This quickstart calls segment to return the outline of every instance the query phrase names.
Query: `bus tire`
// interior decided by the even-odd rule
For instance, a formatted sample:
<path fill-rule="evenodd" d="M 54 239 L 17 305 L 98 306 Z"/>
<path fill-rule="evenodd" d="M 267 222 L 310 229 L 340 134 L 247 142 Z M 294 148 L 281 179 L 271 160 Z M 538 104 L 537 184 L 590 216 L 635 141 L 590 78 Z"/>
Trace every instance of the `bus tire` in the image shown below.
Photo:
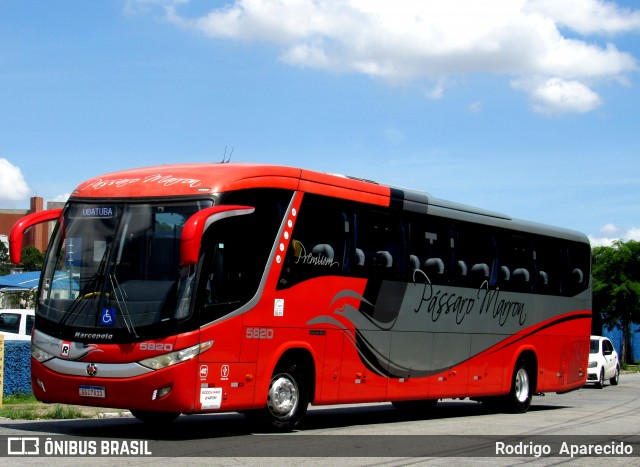
<path fill-rule="evenodd" d="M 264 427 L 270 431 L 286 432 L 295 428 L 306 413 L 308 404 L 308 391 L 304 368 L 296 362 L 286 362 L 276 367 L 269 384 L 266 405 L 258 414 L 259 420 Z"/>
<path fill-rule="evenodd" d="M 512 413 L 525 413 L 529 409 L 533 395 L 533 386 L 532 373 L 528 363 L 525 359 L 521 359 L 515 366 L 512 378 L 511 390 L 507 397 L 507 409 Z"/>
<path fill-rule="evenodd" d="M 141 421 L 145 423 L 152 424 L 161 424 L 173 422 L 181 413 L 169 412 L 146 411 L 138 410 L 130 410 L 134 417 Z"/>

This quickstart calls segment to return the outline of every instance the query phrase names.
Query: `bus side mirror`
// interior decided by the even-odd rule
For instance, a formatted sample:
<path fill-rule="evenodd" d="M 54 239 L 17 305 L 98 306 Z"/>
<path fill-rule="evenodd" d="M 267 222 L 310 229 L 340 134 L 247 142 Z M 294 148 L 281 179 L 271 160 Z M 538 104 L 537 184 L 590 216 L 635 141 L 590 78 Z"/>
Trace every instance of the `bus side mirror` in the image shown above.
<path fill-rule="evenodd" d="M 220 205 L 201 210 L 192 215 L 186 222 L 183 227 L 180 244 L 180 258 L 181 266 L 195 265 L 198 260 L 203 235 L 207 228 L 216 221 L 229 217 L 254 213 L 255 208 L 246 206 L 234 205 Z"/>
<path fill-rule="evenodd" d="M 29 214 L 18 221 L 13 227 L 11 231 L 9 240 L 10 246 L 10 261 L 15 264 L 20 264 L 23 239 L 24 232 L 29 228 L 38 224 L 57 220 L 60 216 L 62 212 L 62 209 L 53 209 Z"/>

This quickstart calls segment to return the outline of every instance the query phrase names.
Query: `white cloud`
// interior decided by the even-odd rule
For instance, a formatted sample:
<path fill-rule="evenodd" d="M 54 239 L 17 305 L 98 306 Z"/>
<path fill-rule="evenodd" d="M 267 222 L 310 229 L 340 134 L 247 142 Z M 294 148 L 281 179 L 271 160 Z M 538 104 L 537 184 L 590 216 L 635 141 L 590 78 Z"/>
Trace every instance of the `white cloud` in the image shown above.
<path fill-rule="evenodd" d="M 619 227 L 613 224 L 607 224 L 600 229 L 597 235 L 590 235 L 589 237 L 592 246 L 610 246 L 617 240 L 627 241 L 631 240 L 640 241 L 640 228 L 638 227 L 627 228 Z"/>
<path fill-rule="evenodd" d="M 567 81 L 560 78 L 551 78 L 541 83 L 534 83 L 512 82 L 512 86 L 517 89 L 525 89 L 528 91 L 533 108 L 536 112 L 548 114 L 565 113 L 584 113 L 592 111 L 602 104 L 602 100 L 599 95 L 594 92 L 588 87 L 578 81 L 572 80 Z"/>
<path fill-rule="evenodd" d="M 65 193 L 57 196 L 52 199 L 48 200 L 50 201 L 55 202 L 65 202 L 69 199 L 70 195 L 70 193 Z"/>
<path fill-rule="evenodd" d="M 29 193 L 29 188 L 19 168 L 10 163 L 7 159 L 0 158 L 0 201 L 20 201 L 26 199 Z"/>
<path fill-rule="evenodd" d="M 537 81 L 539 86 L 519 86 L 515 88 L 529 93 L 535 109 L 541 112 L 588 112 L 600 106 L 603 100 L 590 88 L 605 80 L 624 82 L 627 74 L 638 69 L 637 60 L 628 53 L 619 51 L 614 44 L 599 45 L 588 38 L 565 37 L 561 31 L 567 27 L 579 35 L 601 33 L 612 34 L 640 30 L 640 11 L 621 9 L 615 3 L 598 0 L 455 0 L 420 2 L 413 0 L 275 0 L 239 0 L 196 17 L 181 14 L 184 2 L 167 0 L 163 3 L 170 21 L 214 38 L 272 43 L 281 49 L 280 60 L 292 66 L 307 67 L 336 72 L 361 73 L 395 84 L 419 81 L 427 83 L 434 90 L 425 94 L 431 98 L 441 98 L 448 78 L 471 73 L 488 73 L 508 76 L 516 82 Z M 140 0 L 146 6 L 155 0 Z"/>
<path fill-rule="evenodd" d="M 430 99 L 435 100 L 441 99 L 444 97 L 444 93 L 445 85 L 444 80 L 438 80 L 433 88 L 425 91 L 425 96 Z"/>
<path fill-rule="evenodd" d="M 535 11 L 553 18 L 556 22 L 582 34 L 610 34 L 636 30 L 640 28 L 640 12 L 619 8 L 615 3 L 598 0 L 530 0 L 527 6 L 530 11 Z"/>
<path fill-rule="evenodd" d="M 482 109 L 482 102 L 478 101 L 472 103 L 467 106 L 468 111 L 472 113 L 479 113 Z"/>

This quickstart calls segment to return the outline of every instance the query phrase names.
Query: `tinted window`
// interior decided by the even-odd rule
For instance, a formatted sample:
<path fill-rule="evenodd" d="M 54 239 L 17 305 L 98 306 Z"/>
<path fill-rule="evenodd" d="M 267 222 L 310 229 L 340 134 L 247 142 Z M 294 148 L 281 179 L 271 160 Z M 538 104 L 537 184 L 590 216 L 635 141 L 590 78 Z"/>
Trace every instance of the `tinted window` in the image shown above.
<path fill-rule="evenodd" d="M 356 235 L 356 248 L 357 268 L 354 272 L 359 275 L 379 277 L 389 279 L 399 279 L 405 270 L 404 228 L 400 217 L 391 211 L 372 208 L 368 209 L 357 210 L 355 219 Z"/>
<path fill-rule="evenodd" d="M 478 288 L 487 282 L 491 285 L 495 279 L 494 268 L 496 264 L 496 243 L 491 231 L 483 226 L 466 223 L 459 223 L 456 227 L 454 234 L 455 238 L 455 249 L 456 261 L 454 266 L 455 270 L 455 279 L 456 285 Z"/>
<path fill-rule="evenodd" d="M 307 194 L 303 199 L 286 256 L 278 287 L 283 288 L 288 287 L 305 280 L 326 275 L 340 275 L 348 272 L 351 268 L 354 260 L 353 253 L 349 247 L 350 243 L 351 226 L 350 217 L 343 204 L 337 200 Z"/>
<path fill-rule="evenodd" d="M 432 284 L 444 284 L 452 271 L 452 241 L 449 223 L 444 219 L 433 217 L 422 217 L 412 219 L 410 226 L 409 255 L 409 271 L 418 269 L 423 272 Z"/>
<path fill-rule="evenodd" d="M 536 270 L 534 262 L 534 252 L 531 239 L 521 234 L 514 234 L 501 235 L 500 242 L 500 261 L 498 273 L 498 284 L 500 288 L 506 290 L 526 292 L 533 290 L 536 282 Z"/>
<path fill-rule="evenodd" d="M 18 333 L 19 331 L 21 315 L 16 313 L 2 313 L 0 316 L 0 331 L 4 331 L 14 333 Z"/>
<path fill-rule="evenodd" d="M 203 255 L 197 299 L 197 307 L 201 310 L 200 319 L 201 324 L 205 324 L 221 317 L 247 303 L 256 293 L 262 278 L 280 226 L 291 197 L 291 193 L 279 190 L 247 190 L 230 193 L 223 197 L 223 204 L 234 204 L 255 207 L 254 213 L 226 218 L 214 223 L 206 232 L 203 238 Z"/>

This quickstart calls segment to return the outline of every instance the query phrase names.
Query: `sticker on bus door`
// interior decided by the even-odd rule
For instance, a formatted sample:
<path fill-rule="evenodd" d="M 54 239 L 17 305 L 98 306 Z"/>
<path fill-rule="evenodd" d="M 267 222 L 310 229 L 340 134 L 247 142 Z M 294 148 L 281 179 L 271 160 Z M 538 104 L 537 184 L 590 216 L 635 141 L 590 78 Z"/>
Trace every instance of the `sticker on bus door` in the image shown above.
<path fill-rule="evenodd" d="M 200 401 L 202 409 L 218 409 L 221 407 L 222 395 L 222 388 L 217 388 L 201 387 L 200 396 Z"/>
<path fill-rule="evenodd" d="M 274 316 L 284 316 L 284 307 L 285 303 L 284 299 L 275 299 L 274 306 Z"/>

